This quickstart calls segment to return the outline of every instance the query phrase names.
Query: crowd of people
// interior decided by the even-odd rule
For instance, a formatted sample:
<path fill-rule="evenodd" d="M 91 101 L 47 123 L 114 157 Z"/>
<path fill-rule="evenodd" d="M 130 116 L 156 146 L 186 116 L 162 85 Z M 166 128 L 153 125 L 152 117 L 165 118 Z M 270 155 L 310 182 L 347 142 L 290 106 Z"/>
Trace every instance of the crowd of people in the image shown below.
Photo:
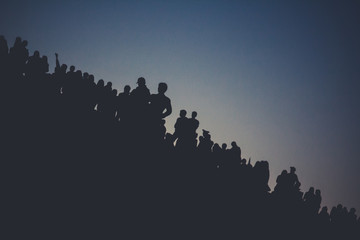
<path fill-rule="evenodd" d="M 83 229 L 90 225 L 124 228 L 123 233 L 144 236 L 161 233 L 165 236 L 233 238 L 249 234 L 254 238 L 267 235 L 280 238 L 286 232 L 305 238 L 360 237 L 360 221 L 354 208 L 348 209 L 340 204 L 329 211 L 326 206 L 321 207 L 321 191 L 312 187 L 303 194 L 294 166 L 284 171 L 276 178 L 276 186 L 272 192 L 268 184 L 270 174 L 268 161 L 258 161 L 252 164 L 250 159 L 242 158 L 240 148 L 234 140 L 229 149 L 226 143 L 221 145 L 213 142 L 209 131 L 203 129 L 200 137 L 197 132 L 200 124 L 194 110 L 188 119 L 186 110 L 181 110 L 172 134 L 166 131 L 165 120 L 172 112 L 171 99 L 165 95 L 168 87 L 164 81 L 158 84 L 157 93 L 151 94 L 143 77 L 137 79 L 137 87 L 133 89 L 127 84 L 121 93 L 112 87 L 112 83 L 101 79 L 96 82 L 94 75 L 60 63 L 59 55 L 55 54 L 56 66 L 53 73 L 49 72 L 48 58 L 36 51 L 30 56 L 26 41 L 18 37 L 10 49 L 5 38 L 0 35 L 0 75 L 2 80 L 4 109 L 3 125 L 4 153 L 8 156 L 4 166 L 7 170 L 5 176 L 9 191 L 12 222 L 20 217 L 34 231 L 40 223 L 42 229 L 66 228 L 73 224 Z"/>

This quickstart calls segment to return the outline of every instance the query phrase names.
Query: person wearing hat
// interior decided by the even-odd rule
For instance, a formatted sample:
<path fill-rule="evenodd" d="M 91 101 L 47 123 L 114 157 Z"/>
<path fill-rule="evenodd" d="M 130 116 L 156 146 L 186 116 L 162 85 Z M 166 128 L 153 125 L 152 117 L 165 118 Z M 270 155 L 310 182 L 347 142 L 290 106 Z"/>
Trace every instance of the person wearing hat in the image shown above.
<path fill-rule="evenodd" d="M 131 93 L 131 94 L 134 98 L 135 99 L 147 105 L 149 101 L 150 96 L 150 92 L 146 85 L 146 83 L 145 78 L 141 77 L 137 79 L 137 83 L 138 85 Z"/>
<path fill-rule="evenodd" d="M 199 147 L 198 145 L 199 150 L 206 152 L 211 152 L 211 149 L 213 145 L 213 141 L 211 140 L 211 136 L 207 130 L 203 129 L 202 128 L 203 134 L 203 135 L 199 137 Z"/>
<path fill-rule="evenodd" d="M 146 85 L 146 83 L 145 78 L 141 77 L 137 79 L 137 82 L 138 86 L 132 91 L 130 95 L 132 99 L 134 111 L 135 116 L 140 117 L 144 115 L 147 110 L 149 104 L 150 96 L 150 92 Z"/>

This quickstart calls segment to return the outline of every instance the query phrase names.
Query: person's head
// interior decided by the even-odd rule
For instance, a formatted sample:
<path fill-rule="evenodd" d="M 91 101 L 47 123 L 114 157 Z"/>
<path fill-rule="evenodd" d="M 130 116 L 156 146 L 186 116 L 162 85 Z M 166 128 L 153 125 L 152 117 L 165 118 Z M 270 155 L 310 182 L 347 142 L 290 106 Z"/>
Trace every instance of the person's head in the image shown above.
<path fill-rule="evenodd" d="M 114 88 L 111 92 L 113 96 L 117 96 L 117 90 L 115 89 Z"/>
<path fill-rule="evenodd" d="M 89 76 L 89 80 L 92 82 L 94 82 L 94 75 L 90 74 Z"/>
<path fill-rule="evenodd" d="M 166 92 L 168 87 L 167 88 L 167 84 L 162 82 L 160 84 L 159 82 L 158 89 L 158 93 L 162 94 Z"/>
<path fill-rule="evenodd" d="M 287 170 L 283 170 L 281 173 L 281 175 L 286 175 L 288 173 Z"/>
<path fill-rule="evenodd" d="M 26 40 L 22 41 L 22 45 L 23 47 L 27 47 L 28 43 L 28 42 L 29 41 Z"/>
<path fill-rule="evenodd" d="M 106 86 L 110 88 L 112 87 L 112 82 L 110 81 L 108 82 L 107 82 Z"/>
<path fill-rule="evenodd" d="M 71 65 L 73 66 L 70 66 L 70 71 L 73 72 L 75 71 L 75 66 Z"/>
<path fill-rule="evenodd" d="M 227 144 L 225 143 L 222 144 L 222 149 L 225 150 L 226 150 L 227 146 Z"/>
<path fill-rule="evenodd" d="M 98 86 L 103 87 L 104 87 L 104 80 L 102 79 L 100 79 L 97 84 Z"/>
<path fill-rule="evenodd" d="M 237 145 L 235 141 L 232 141 L 231 144 L 232 147 L 237 147 Z"/>
<path fill-rule="evenodd" d="M 41 57 L 40 56 L 39 50 L 38 52 L 37 50 L 35 51 L 34 52 L 33 56 L 37 58 Z"/>
<path fill-rule="evenodd" d="M 89 74 L 86 72 L 83 73 L 83 78 L 86 79 L 90 78 L 89 77 Z"/>
<path fill-rule="evenodd" d="M 19 46 L 21 43 L 21 37 L 16 37 L 15 41 L 14 46 Z"/>
<path fill-rule="evenodd" d="M 315 192 L 316 195 L 319 196 L 321 195 L 321 192 L 318 188 Z"/>
<path fill-rule="evenodd" d="M 207 139 L 211 139 L 211 135 L 208 133 L 210 132 L 204 129 L 202 129 L 204 138 Z"/>
<path fill-rule="evenodd" d="M 144 77 L 140 77 L 139 79 L 138 77 L 137 84 L 140 86 L 145 86 L 146 82 Z"/>
<path fill-rule="evenodd" d="M 290 171 L 291 173 L 295 173 L 296 169 L 295 167 L 290 167 Z"/>
<path fill-rule="evenodd" d="M 75 73 L 75 75 L 77 79 L 81 79 L 82 77 L 82 71 L 81 70 L 77 70 Z"/>
<path fill-rule="evenodd" d="M 327 212 L 328 210 L 327 206 L 322 207 L 322 211 L 321 209 L 322 212 Z"/>
<path fill-rule="evenodd" d="M 198 112 L 194 111 L 192 113 L 192 117 L 194 120 L 197 116 L 197 113 Z"/>
<path fill-rule="evenodd" d="M 310 187 L 309 190 L 310 193 L 314 193 L 314 187 Z"/>
<path fill-rule="evenodd" d="M 66 64 L 62 64 L 61 67 L 60 67 L 63 72 L 66 72 L 67 68 L 67 65 Z"/>
<path fill-rule="evenodd" d="M 180 117 L 185 117 L 187 113 L 186 110 L 180 110 Z"/>
<path fill-rule="evenodd" d="M 129 94 L 131 89 L 129 85 L 126 85 L 124 88 L 124 93 Z"/>

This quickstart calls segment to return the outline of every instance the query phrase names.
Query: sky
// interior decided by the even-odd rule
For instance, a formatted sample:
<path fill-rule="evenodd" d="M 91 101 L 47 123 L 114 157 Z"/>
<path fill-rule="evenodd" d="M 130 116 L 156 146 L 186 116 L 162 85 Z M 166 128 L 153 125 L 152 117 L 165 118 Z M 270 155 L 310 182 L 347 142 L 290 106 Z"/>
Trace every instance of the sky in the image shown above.
<path fill-rule="evenodd" d="M 36 49 L 49 58 L 51 73 L 55 65 L 55 51 L 59 54 L 60 62 L 95 75 L 96 80 L 112 81 L 114 87 L 121 91 L 126 84 L 135 89 L 137 77 L 144 77 L 151 92 L 156 94 L 158 82 L 166 82 L 168 86 L 167 96 L 172 100 L 173 112 L 167 119 L 166 127 L 170 133 L 181 109 L 187 110 L 188 115 L 197 110 L 200 123 L 199 134 L 205 129 L 209 131 L 214 142 L 221 144 L 236 141 L 242 150 L 242 156 L 253 161 L 266 160 L 270 163 L 270 188 L 274 187 L 276 178 L 283 170 L 295 165 L 304 193 L 312 186 L 322 191 L 322 205 L 330 207 L 341 203 L 349 208 L 354 207 L 360 212 L 360 93 L 360 1 L 249 1 L 150 1 L 1 1 L 0 16 L 0 35 L 4 35 L 11 47 L 17 35 L 28 41 L 30 56 Z"/>

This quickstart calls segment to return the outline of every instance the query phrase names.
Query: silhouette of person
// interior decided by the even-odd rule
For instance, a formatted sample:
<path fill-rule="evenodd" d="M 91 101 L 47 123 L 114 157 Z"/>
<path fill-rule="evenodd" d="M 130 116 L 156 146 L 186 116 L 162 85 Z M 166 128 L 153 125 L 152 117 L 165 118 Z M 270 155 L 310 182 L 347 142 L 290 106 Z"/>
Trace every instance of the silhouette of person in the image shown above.
<path fill-rule="evenodd" d="M 117 103 L 118 101 L 117 108 L 117 114 L 116 118 L 124 124 L 128 125 L 131 118 L 131 111 L 130 113 L 131 107 L 131 100 L 130 93 L 131 87 L 128 85 L 126 85 L 123 92 L 119 93 L 117 99 L 118 97 Z"/>
<path fill-rule="evenodd" d="M 83 94 L 84 96 L 83 101 L 84 111 L 85 109 L 88 113 L 93 111 L 96 105 L 96 85 L 94 75 L 90 74 L 89 74 L 85 72 L 83 75 L 82 84 Z"/>
<path fill-rule="evenodd" d="M 290 189 L 288 177 L 288 173 L 287 170 L 283 170 L 279 176 L 277 177 L 276 181 L 277 185 L 275 186 L 274 191 L 282 195 L 286 192 L 288 192 Z"/>
<path fill-rule="evenodd" d="M 97 105 L 96 106 L 96 110 L 99 112 L 101 112 L 101 105 L 104 100 L 103 100 L 105 97 L 105 84 L 103 79 L 99 79 L 96 85 L 96 89 L 95 93 L 96 97 L 96 101 Z"/>
<path fill-rule="evenodd" d="M 179 119 L 178 117 L 174 126 L 175 130 L 173 136 L 173 141 L 176 141 L 177 139 L 176 146 L 177 147 L 184 147 L 184 145 L 186 145 L 185 141 L 186 139 L 185 134 L 186 136 L 186 123 L 188 119 L 186 116 L 187 113 L 186 110 L 180 110 Z"/>
<path fill-rule="evenodd" d="M 314 199 L 315 195 L 314 190 L 315 192 L 314 187 L 310 187 L 308 191 L 304 194 L 304 198 L 303 198 L 305 203 L 309 203 L 310 202 Z"/>
<path fill-rule="evenodd" d="M 8 51 L 9 51 L 7 42 L 5 38 L 3 37 L 5 36 L 0 35 L 0 59 L 6 58 L 4 57 L 8 55 Z"/>
<path fill-rule="evenodd" d="M 301 185 L 301 184 L 298 179 L 298 177 L 295 172 L 296 170 L 296 168 L 294 167 L 290 167 L 290 171 L 288 178 L 290 186 L 294 187 L 297 190 L 299 190 L 299 188 Z"/>
<path fill-rule="evenodd" d="M 76 78 L 75 67 L 76 66 L 72 66 L 74 65 L 70 66 L 69 70 L 66 74 L 65 80 L 63 83 L 62 89 L 62 93 L 68 98 L 69 97 L 72 98 L 74 94 L 74 87 L 73 85 Z M 70 99 L 66 99 L 68 100 Z"/>
<path fill-rule="evenodd" d="M 196 135 L 197 138 L 197 135 L 196 130 L 197 130 L 199 126 L 199 121 L 195 118 L 197 117 L 197 113 L 198 112 L 194 111 L 193 110 L 191 118 L 189 120 L 189 128 L 191 133 L 193 133 L 193 135 Z"/>
<path fill-rule="evenodd" d="M 356 214 L 356 210 L 355 208 L 351 208 L 348 214 L 349 222 L 349 223 L 353 225 L 354 224 L 356 224 L 357 217 Z"/>
<path fill-rule="evenodd" d="M 218 143 L 215 143 L 212 148 L 213 158 L 216 166 L 218 169 L 221 165 L 221 150 L 222 152 L 221 148 Z"/>
<path fill-rule="evenodd" d="M 41 73 L 45 73 L 49 72 L 49 66 L 47 56 L 42 56 L 41 61 Z"/>
<path fill-rule="evenodd" d="M 239 148 L 234 140 L 231 144 L 232 148 L 230 149 L 229 150 L 229 155 L 232 160 L 237 160 L 241 159 L 241 151 L 240 146 Z"/>
<path fill-rule="evenodd" d="M 58 89 L 62 94 L 62 88 L 64 84 L 66 81 L 66 77 L 67 65 L 65 64 L 60 65 L 59 59 L 58 57 L 58 53 L 55 53 L 56 59 L 55 74 L 54 72 L 55 78 L 55 80 L 58 87 Z"/>
<path fill-rule="evenodd" d="M 315 192 L 314 199 L 313 207 L 312 208 L 314 212 L 315 213 L 317 214 L 318 213 L 321 206 L 322 197 L 321 196 L 321 192 L 318 188 Z"/>
<path fill-rule="evenodd" d="M 213 141 L 211 140 L 211 136 L 207 130 L 203 129 L 203 134 L 199 139 L 199 147 L 198 145 L 199 150 L 205 153 L 207 153 L 211 152 L 211 149 L 213 145 Z"/>
<path fill-rule="evenodd" d="M 326 229 L 329 225 L 330 221 L 330 216 L 328 212 L 328 209 L 325 205 L 321 210 L 319 214 L 318 215 L 319 222 L 319 226 L 322 230 Z"/>
<path fill-rule="evenodd" d="M 161 121 L 161 119 L 165 118 L 171 114 L 172 112 L 172 108 L 170 99 L 166 96 L 165 95 L 165 91 L 166 93 L 168 87 L 166 83 L 161 82 L 158 86 L 158 94 L 152 94 L 150 97 L 150 103 L 151 115 L 153 116 L 153 120 L 157 123 Z"/>
<path fill-rule="evenodd" d="M 0 73 L 5 72 L 3 71 L 7 70 L 8 62 L 8 51 L 9 51 L 7 42 L 4 36 L 0 35 Z"/>
<path fill-rule="evenodd" d="M 223 143 L 221 147 L 223 153 L 225 156 L 225 154 L 227 151 L 227 144 L 225 143 Z"/>
<path fill-rule="evenodd" d="M 148 116 L 150 96 L 150 92 L 146 85 L 145 78 L 141 77 L 137 80 L 138 86 L 130 92 L 131 100 L 131 107 L 132 111 L 131 120 L 131 124 L 132 124 L 130 128 L 132 129 L 135 136 L 140 136 L 141 134 L 142 138 L 148 136 L 149 129 L 151 129 L 149 126 L 152 121 L 150 120 Z"/>
<path fill-rule="evenodd" d="M 17 37 L 13 46 L 10 50 L 9 54 L 10 60 L 12 67 L 16 74 L 20 74 L 26 71 L 26 61 L 27 61 L 29 57 L 29 53 L 26 47 L 27 47 L 28 42 L 26 40 L 22 41 L 20 37 Z"/>
<path fill-rule="evenodd" d="M 134 89 L 133 90 L 130 95 L 132 96 L 134 103 L 135 108 L 137 108 L 139 113 L 140 112 L 146 110 L 146 107 L 147 109 L 150 98 L 150 92 L 146 85 L 146 81 L 145 78 L 141 77 L 137 79 L 137 83 L 139 85 Z"/>
<path fill-rule="evenodd" d="M 56 60 L 55 73 L 59 71 L 60 71 L 61 68 L 58 56 L 58 53 L 55 53 Z"/>
<path fill-rule="evenodd" d="M 26 75 L 30 78 L 37 77 L 40 75 L 42 67 L 40 55 L 39 51 L 34 51 L 34 52 L 33 56 L 29 57 L 28 61 L 26 65 Z"/>
<path fill-rule="evenodd" d="M 197 145 L 197 141 L 196 139 L 198 135 L 196 132 L 199 126 L 199 122 L 196 118 L 197 116 L 197 112 L 195 111 L 193 111 L 190 119 L 188 119 L 187 128 L 188 128 L 187 132 L 189 140 L 188 141 L 192 143 L 190 144 L 194 147 L 198 146 Z"/>

